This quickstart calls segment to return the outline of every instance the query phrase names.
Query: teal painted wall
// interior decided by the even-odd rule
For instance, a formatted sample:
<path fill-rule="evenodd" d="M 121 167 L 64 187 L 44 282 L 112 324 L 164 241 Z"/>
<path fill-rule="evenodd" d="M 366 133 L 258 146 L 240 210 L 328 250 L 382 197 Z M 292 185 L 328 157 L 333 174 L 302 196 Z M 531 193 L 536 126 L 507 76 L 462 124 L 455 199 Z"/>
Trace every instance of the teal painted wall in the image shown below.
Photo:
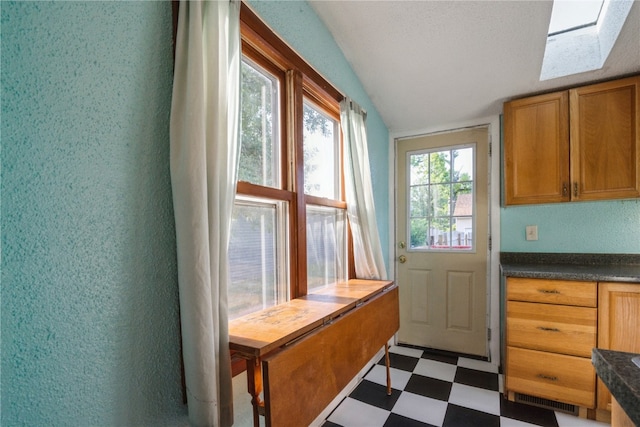
<path fill-rule="evenodd" d="M 389 136 L 388 129 L 342 52 L 327 29 L 307 2 L 295 1 L 249 0 L 249 4 L 256 13 L 300 55 L 344 94 L 350 97 L 367 110 L 367 135 L 377 220 L 384 257 L 389 270 L 388 248 L 389 244 L 389 156 Z"/>
<path fill-rule="evenodd" d="M 501 209 L 501 251 L 510 252 L 548 252 L 571 253 L 625 253 L 640 254 L 640 200 L 619 200 L 616 201 L 580 202 L 510 207 Z M 525 236 L 526 225 L 538 225 L 538 241 L 526 241 Z"/>
<path fill-rule="evenodd" d="M 2 215 L 0 221 L 2 252 L 1 339 L 1 425 L 99 426 L 186 426 L 186 408 L 182 403 L 175 238 L 169 170 L 169 121 L 172 73 L 171 2 L 2 2 L 1 15 L 2 158 L 1 165 Z M 254 5 L 258 11 L 285 39 L 334 84 L 368 110 L 369 144 L 379 225 L 385 258 L 388 244 L 388 130 L 328 32 L 305 2 L 266 2 Z"/>
<path fill-rule="evenodd" d="M 171 2 L 1 2 L 2 172 L 2 303 L 1 426 L 137 426 L 186 425 L 186 407 L 182 404 L 175 236 L 169 173 L 169 119 L 172 79 Z"/>

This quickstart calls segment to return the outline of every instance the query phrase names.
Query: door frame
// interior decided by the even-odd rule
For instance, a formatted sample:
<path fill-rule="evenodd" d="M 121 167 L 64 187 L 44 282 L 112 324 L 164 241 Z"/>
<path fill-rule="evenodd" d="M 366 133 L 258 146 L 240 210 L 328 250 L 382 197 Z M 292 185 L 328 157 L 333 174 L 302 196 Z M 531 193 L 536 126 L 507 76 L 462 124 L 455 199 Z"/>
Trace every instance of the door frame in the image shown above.
<path fill-rule="evenodd" d="M 396 196 L 395 192 L 397 175 L 396 168 L 396 159 L 397 153 L 396 140 L 426 135 L 442 133 L 448 133 L 475 127 L 487 127 L 488 131 L 491 155 L 488 163 L 489 171 L 489 231 L 492 243 L 492 247 L 488 254 L 487 277 L 487 301 L 486 323 L 491 330 L 491 338 L 488 342 L 487 354 L 490 362 L 496 366 L 500 365 L 501 334 L 500 317 L 500 289 L 501 277 L 499 271 L 500 237 L 500 196 L 501 192 L 500 167 L 502 154 L 501 127 L 501 119 L 499 115 L 471 121 L 407 131 L 389 132 L 389 242 L 388 253 L 389 277 L 397 282 L 396 265 L 397 251 L 396 220 L 395 216 Z"/>

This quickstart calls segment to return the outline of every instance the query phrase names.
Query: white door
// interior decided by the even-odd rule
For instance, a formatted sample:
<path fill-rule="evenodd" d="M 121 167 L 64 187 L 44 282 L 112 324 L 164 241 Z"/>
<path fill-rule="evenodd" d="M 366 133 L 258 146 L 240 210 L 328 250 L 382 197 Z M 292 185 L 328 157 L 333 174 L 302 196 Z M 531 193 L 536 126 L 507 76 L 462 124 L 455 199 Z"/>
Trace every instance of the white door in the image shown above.
<path fill-rule="evenodd" d="M 488 355 L 487 318 L 489 201 L 488 180 L 488 128 L 477 128 L 466 130 L 396 140 L 396 279 L 400 292 L 400 328 L 397 339 L 402 343 L 483 356 Z"/>

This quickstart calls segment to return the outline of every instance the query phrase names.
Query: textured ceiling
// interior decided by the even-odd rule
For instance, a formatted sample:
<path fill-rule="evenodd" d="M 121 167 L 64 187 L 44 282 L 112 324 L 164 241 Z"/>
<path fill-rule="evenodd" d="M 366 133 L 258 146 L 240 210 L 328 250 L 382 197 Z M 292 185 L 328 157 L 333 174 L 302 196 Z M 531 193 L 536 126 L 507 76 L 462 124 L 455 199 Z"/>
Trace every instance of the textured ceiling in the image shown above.
<path fill-rule="evenodd" d="M 552 5 L 552 1 L 331 1 L 311 0 L 310 4 L 335 38 L 391 132 L 403 132 L 456 124 L 501 114 L 503 101 L 514 97 L 587 83 L 640 72 L 640 0 L 635 1 L 616 44 L 602 69 L 542 82 L 539 79 Z"/>

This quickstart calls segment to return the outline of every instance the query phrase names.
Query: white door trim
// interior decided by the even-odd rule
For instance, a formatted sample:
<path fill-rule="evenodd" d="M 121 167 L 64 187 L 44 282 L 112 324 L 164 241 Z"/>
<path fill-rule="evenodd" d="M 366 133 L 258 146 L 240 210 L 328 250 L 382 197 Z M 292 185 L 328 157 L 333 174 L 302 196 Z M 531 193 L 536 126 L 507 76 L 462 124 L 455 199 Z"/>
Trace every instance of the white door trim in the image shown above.
<path fill-rule="evenodd" d="M 489 135 L 492 148 L 492 154 L 490 159 L 489 196 L 490 233 L 492 241 L 492 249 L 489 254 L 489 273 L 487 303 L 487 323 L 492 331 L 492 337 L 489 343 L 489 356 L 492 364 L 500 366 L 500 278 L 499 265 L 500 243 L 500 188 L 501 152 L 502 148 L 500 130 L 500 116 L 494 116 L 482 119 L 408 131 L 389 132 L 389 252 L 389 278 L 396 279 L 395 263 L 397 239 L 395 235 L 396 223 L 395 215 L 396 197 L 395 187 L 396 173 L 396 139 L 411 137 L 422 135 L 453 131 L 471 127 L 488 126 Z"/>

